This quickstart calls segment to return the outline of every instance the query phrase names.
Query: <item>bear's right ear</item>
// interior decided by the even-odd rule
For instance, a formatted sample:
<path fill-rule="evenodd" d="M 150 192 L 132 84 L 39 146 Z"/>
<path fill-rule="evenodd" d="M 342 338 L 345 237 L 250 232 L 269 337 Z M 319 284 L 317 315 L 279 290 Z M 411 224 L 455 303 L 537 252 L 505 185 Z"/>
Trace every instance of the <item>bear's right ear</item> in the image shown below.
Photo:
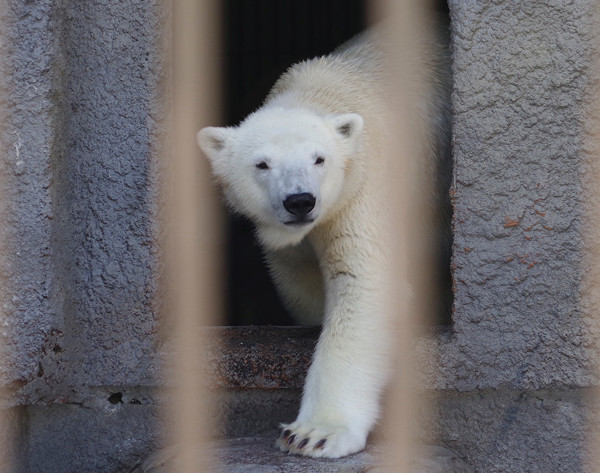
<path fill-rule="evenodd" d="M 199 146 L 209 159 L 213 165 L 213 166 L 218 165 L 218 162 L 223 159 L 223 152 L 232 131 L 224 127 L 206 127 L 199 131 L 197 135 L 197 141 Z"/>
<path fill-rule="evenodd" d="M 345 139 L 355 139 L 362 132 L 364 125 L 363 119 L 359 114 L 353 113 L 346 113 L 329 116 L 329 120 L 339 135 Z"/>

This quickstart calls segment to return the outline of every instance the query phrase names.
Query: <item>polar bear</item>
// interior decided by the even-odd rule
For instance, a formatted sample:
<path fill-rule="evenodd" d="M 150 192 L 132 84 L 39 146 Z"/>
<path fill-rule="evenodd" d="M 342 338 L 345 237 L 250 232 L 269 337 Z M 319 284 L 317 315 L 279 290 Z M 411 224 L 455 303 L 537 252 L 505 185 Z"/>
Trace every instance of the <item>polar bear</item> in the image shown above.
<path fill-rule="evenodd" d="M 230 207 L 253 221 L 273 278 L 284 302 L 299 321 L 309 324 L 322 323 L 322 329 L 306 379 L 299 414 L 294 422 L 282 425 L 282 433 L 277 443 L 283 451 L 315 457 L 340 457 L 362 450 L 378 417 L 381 393 L 386 382 L 390 365 L 389 314 L 384 313 L 384 289 L 389 282 L 386 264 L 389 259 L 387 196 L 387 159 L 384 143 L 385 133 L 394 133 L 387 110 L 386 69 L 376 32 L 365 32 L 330 55 L 296 64 L 280 77 L 261 107 L 236 127 L 202 129 L 198 134 L 198 143 L 210 161 L 213 172 Z M 417 126 L 425 130 L 422 160 L 435 183 L 434 201 L 447 193 L 448 171 L 440 172 L 449 131 L 447 51 L 433 44 L 426 47 L 423 65 L 431 81 L 414 87 L 423 104 Z M 433 204 L 441 215 L 448 215 L 447 203 Z"/>

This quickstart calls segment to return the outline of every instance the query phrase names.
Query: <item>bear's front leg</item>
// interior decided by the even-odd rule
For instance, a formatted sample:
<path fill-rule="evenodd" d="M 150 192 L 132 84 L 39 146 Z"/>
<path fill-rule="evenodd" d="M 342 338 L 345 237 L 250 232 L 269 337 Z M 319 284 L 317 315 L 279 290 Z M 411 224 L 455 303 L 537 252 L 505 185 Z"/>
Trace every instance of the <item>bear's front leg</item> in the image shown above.
<path fill-rule="evenodd" d="M 315 457 L 338 458 L 361 450 L 365 447 L 367 437 L 378 417 L 381 391 L 387 379 L 389 359 L 389 329 L 383 302 L 383 286 L 387 281 L 380 280 L 383 272 L 360 273 L 334 269 L 328 274 L 324 273 L 326 288 L 326 318 L 306 380 L 299 415 L 295 422 L 282 426 L 283 431 L 277 442 L 282 451 Z"/>

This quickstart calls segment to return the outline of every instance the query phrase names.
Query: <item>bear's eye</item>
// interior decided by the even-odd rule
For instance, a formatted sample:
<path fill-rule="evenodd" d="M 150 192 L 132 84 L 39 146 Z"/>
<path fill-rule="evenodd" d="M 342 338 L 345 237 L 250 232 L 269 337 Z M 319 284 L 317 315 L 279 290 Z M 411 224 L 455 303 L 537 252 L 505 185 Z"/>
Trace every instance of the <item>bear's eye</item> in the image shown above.
<path fill-rule="evenodd" d="M 260 161 L 260 162 L 256 164 L 256 168 L 260 169 L 261 170 L 265 170 L 269 169 L 269 168 L 268 164 L 264 161 Z"/>
<path fill-rule="evenodd" d="M 322 165 L 324 163 L 325 159 L 325 158 L 321 156 L 316 156 L 314 164 L 317 165 Z"/>

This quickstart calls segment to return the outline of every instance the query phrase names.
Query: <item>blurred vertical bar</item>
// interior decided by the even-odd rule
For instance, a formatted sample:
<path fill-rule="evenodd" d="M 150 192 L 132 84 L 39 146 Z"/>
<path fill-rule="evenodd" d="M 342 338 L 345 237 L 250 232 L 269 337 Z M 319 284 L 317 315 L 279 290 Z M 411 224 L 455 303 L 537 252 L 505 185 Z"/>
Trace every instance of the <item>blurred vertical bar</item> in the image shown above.
<path fill-rule="evenodd" d="M 423 86 L 426 82 L 418 55 L 423 52 L 422 39 L 426 22 L 424 2 L 415 0 L 371 0 L 370 16 L 375 21 L 383 21 L 387 26 L 383 47 L 391 71 L 388 94 L 392 105 L 391 118 L 395 122 L 385 144 L 388 156 L 391 199 L 381 205 L 392 205 L 392 220 L 390 240 L 396 246 L 392 248 L 393 263 L 388 290 L 389 313 L 393 314 L 395 326 L 395 359 L 391 391 L 384 410 L 383 441 L 386 448 L 384 460 L 387 471 L 398 473 L 408 473 L 414 469 L 418 417 L 426 408 L 422 396 L 417 395 L 414 346 L 419 327 L 427 323 L 428 305 L 425 298 L 429 268 L 423 243 L 429 191 L 418 159 L 422 156 L 426 130 L 418 129 L 419 99 L 428 96 Z M 407 291 L 398 289 L 408 282 L 413 297 L 406 300 Z"/>
<path fill-rule="evenodd" d="M 16 441 L 15 423 L 13 413 L 15 409 L 10 407 L 10 401 L 6 399 L 0 387 L 0 473 L 10 473 L 16 471 L 13 454 Z M 1 333 L 0 338 L 0 375 L 6 375 L 10 369 L 8 361 L 9 354 L 7 346 L 1 346 L 6 337 L 6 333 Z M 0 58 L 0 84 L 5 84 L 10 73 L 7 69 L 9 63 L 7 55 L 7 50 L 4 46 L 1 51 L 4 56 Z M 4 97 L 0 102 L 0 138 L 4 138 L 6 134 L 5 125 L 7 121 L 7 101 Z M 0 275 L 10 274 L 6 269 L 8 262 L 6 258 L 5 239 L 0 238 Z M 3 276 L 0 286 L 0 310 L 4 310 L 9 296 L 9 285 Z M 1 33 L 6 31 L 5 15 L 0 15 L 0 43 L 6 43 L 6 35 Z M 0 192 L 0 216 L 5 216 L 5 194 Z M 0 172 L 0 190 L 5 190 L 7 185 L 7 177 L 4 172 Z M 9 319 L 5 313 L 0 315 L 0 325 L 6 330 Z"/>
<path fill-rule="evenodd" d="M 12 473 L 17 471 L 14 464 L 15 459 L 13 457 L 16 440 L 16 434 L 14 426 L 15 423 L 13 418 L 11 410 L 4 408 L 0 408 L 0 473 Z"/>
<path fill-rule="evenodd" d="M 170 314 L 174 319 L 175 358 L 171 360 L 173 395 L 175 459 L 173 473 L 184 473 L 210 471 L 210 453 L 207 449 L 209 401 L 205 372 L 203 351 L 206 347 L 204 326 L 216 324 L 220 297 L 219 264 L 220 251 L 216 197 L 211 185 L 208 167 L 196 143 L 196 135 L 201 127 L 216 121 L 217 101 L 220 95 L 218 84 L 218 62 L 221 38 L 219 28 L 218 2 L 210 0 L 173 0 L 173 33 L 172 38 L 173 84 L 173 126 L 171 132 L 173 155 L 172 181 L 166 191 L 170 198 L 166 219 L 167 248 L 169 283 L 168 291 Z"/>

